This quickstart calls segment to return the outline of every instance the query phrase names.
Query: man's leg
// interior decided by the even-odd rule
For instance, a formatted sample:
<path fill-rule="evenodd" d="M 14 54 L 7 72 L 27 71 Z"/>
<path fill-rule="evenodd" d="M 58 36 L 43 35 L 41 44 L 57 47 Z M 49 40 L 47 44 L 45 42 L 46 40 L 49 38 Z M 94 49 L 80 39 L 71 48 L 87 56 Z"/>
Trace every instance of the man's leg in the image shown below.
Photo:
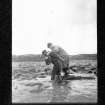
<path fill-rule="evenodd" d="M 68 75 L 69 69 L 69 56 L 65 56 L 65 66 L 63 70 L 65 74 L 65 76 Z"/>
<path fill-rule="evenodd" d="M 62 61 L 58 60 L 58 62 L 56 64 L 56 76 L 55 81 L 60 82 L 62 81 L 61 71 L 62 69 Z"/>
<path fill-rule="evenodd" d="M 55 76 L 54 78 L 54 75 L 52 70 L 51 79 L 52 80 L 54 80 Z"/>
<path fill-rule="evenodd" d="M 65 75 L 68 75 L 68 68 L 63 68 L 63 73 L 64 71 Z"/>
<path fill-rule="evenodd" d="M 60 62 L 57 60 L 54 65 L 51 77 L 52 80 L 56 79 L 55 78 L 55 76 L 59 76 L 62 68 L 61 62 Z"/>
<path fill-rule="evenodd" d="M 56 75 L 58 75 L 58 67 L 57 66 L 59 65 L 54 65 L 51 75 L 51 80 L 54 80 Z"/>
<path fill-rule="evenodd" d="M 55 69 L 54 66 L 51 74 L 51 80 L 54 80 L 55 78 Z"/>

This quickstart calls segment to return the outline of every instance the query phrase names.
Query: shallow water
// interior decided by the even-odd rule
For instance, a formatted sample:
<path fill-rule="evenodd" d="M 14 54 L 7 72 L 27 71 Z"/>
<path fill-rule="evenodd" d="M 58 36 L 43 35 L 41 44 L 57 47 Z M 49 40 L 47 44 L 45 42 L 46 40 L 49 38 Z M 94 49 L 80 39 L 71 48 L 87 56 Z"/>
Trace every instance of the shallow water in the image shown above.
<path fill-rule="evenodd" d="M 46 76 L 46 78 L 39 78 L 28 80 L 12 80 L 12 102 L 17 103 L 38 103 L 36 102 L 43 103 L 61 102 L 78 103 L 83 103 L 81 102 L 92 103 L 97 102 L 97 79 L 93 80 L 71 80 L 61 83 L 63 84 L 58 84 L 53 82 L 50 80 L 50 76 Z"/>
<path fill-rule="evenodd" d="M 44 73 L 44 69 L 47 68 L 45 64 L 41 62 L 12 62 L 12 100 L 13 103 L 53 103 L 57 102 L 78 103 L 96 103 L 97 101 L 97 78 L 95 79 L 75 80 L 71 80 L 61 83 L 63 84 L 58 84 L 51 81 L 51 77 L 50 74 L 46 74 Z M 85 60 L 83 61 L 77 60 L 75 61 L 73 61 L 69 64 L 75 63 L 76 65 L 81 64 L 86 64 L 90 63 L 90 61 Z M 91 61 L 92 66 L 96 64 L 96 60 L 95 62 Z M 91 74 L 83 74 L 82 72 L 83 76 L 87 76 Z M 51 67 L 52 66 L 47 67 L 50 69 Z M 78 72 L 76 75 L 80 75 Z M 92 76 L 94 76 L 93 74 Z"/>

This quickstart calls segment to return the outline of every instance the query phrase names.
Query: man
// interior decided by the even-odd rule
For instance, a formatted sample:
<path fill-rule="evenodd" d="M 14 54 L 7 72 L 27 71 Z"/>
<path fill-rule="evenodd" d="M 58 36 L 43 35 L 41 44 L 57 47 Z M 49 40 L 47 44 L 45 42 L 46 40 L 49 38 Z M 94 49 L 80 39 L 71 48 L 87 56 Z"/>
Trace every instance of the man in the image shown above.
<path fill-rule="evenodd" d="M 64 69 L 65 75 L 69 74 L 67 72 L 69 68 L 69 56 L 67 52 L 62 48 L 58 46 L 51 44 L 53 43 L 48 43 L 47 46 L 51 51 L 51 52 L 55 52 L 59 57 L 59 59 L 60 57 L 64 65 Z"/>
<path fill-rule="evenodd" d="M 55 76 L 57 75 L 58 76 L 62 75 L 60 74 L 61 72 L 62 69 L 63 71 L 63 64 L 61 59 L 55 52 L 51 52 L 49 53 L 45 50 L 43 50 L 42 53 L 42 55 L 46 56 L 45 57 L 45 61 L 48 66 L 51 62 L 54 66 L 53 65 L 53 69 L 51 75 L 51 80 L 55 80 Z"/>

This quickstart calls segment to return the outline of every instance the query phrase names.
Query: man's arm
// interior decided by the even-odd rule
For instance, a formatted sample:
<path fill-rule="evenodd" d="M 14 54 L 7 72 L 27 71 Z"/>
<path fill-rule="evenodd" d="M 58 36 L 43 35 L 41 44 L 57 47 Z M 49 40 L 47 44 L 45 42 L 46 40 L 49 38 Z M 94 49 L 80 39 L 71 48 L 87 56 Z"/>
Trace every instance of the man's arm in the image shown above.
<path fill-rule="evenodd" d="M 54 46 L 52 50 L 52 52 L 59 52 L 59 47 L 55 46 Z"/>
<path fill-rule="evenodd" d="M 61 60 L 62 61 L 64 61 L 64 58 L 63 58 L 58 54 L 54 52 L 52 52 L 51 51 L 50 56 L 52 56 Z"/>
<path fill-rule="evenodd" d="M 60 60 L 64 61 L 64 57 L 63 59 L 58 53 L 59 51 L 59 47 L 58 46 L 54 46 L 51 52 L 55 55 L 55 57 L 59 58 Z"/>

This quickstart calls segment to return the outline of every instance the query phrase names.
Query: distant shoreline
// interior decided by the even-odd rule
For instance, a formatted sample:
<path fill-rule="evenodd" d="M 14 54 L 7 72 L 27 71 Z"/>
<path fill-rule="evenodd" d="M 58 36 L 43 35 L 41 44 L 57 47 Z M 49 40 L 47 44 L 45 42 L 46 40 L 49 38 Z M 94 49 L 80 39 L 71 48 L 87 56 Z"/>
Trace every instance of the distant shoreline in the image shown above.
<path fill-rule="evenodd" d="M 25 62 L 32 61 L 37 62 L 44 61 L 44 59 L 42 59 L 40 54 L 34 55 L 36 54 L 26 54 L 24 55 L 12 55 L 12 61 L 15 62 Z M 77 55 L 70 55 L 70 60 L 97 60 L 97 54 L 79 54 Z"/>

